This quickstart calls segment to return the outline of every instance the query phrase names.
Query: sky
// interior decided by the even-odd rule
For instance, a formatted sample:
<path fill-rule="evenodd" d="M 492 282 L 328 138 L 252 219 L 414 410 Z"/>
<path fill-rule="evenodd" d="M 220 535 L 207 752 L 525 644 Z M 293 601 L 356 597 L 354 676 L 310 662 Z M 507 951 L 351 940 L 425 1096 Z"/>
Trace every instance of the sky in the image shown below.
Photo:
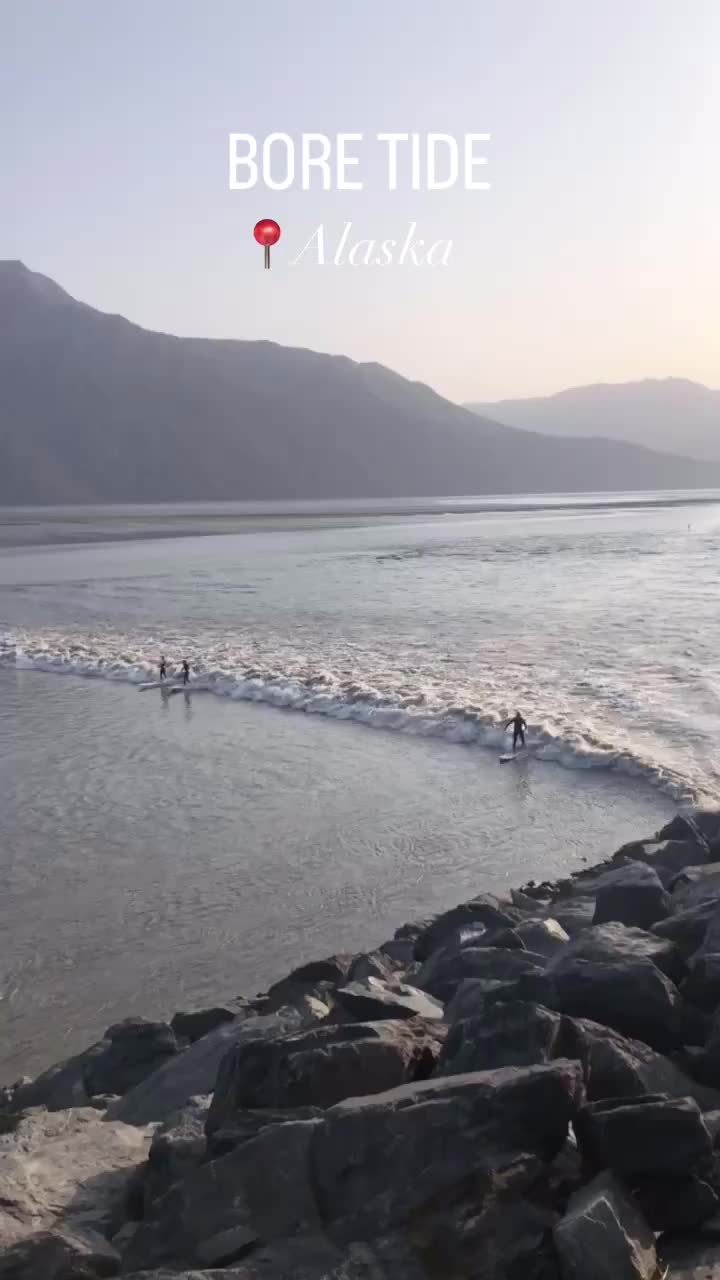
<path fill-rule="evenodd" d="M 276 0 L 272 6 L 243 0 L 0 0 L 0 258 L 19 258 L 84 301 L 153 329 L 185 335 L 270 340 L 382 363 L 459 401 L 545 394 L 583 383 L 681 375 L 719 387 L 720 169 L 720 3 L 709 0 L 455 0 L 452 4 L 412 0 Z M 299 150 L 302 133 L 358 132 L 363 190 L 230 190 L 228 136 L 289 133 Z M 377 133 L 490 133 L 479 151 L 490 190 L 390 190 Z M 447 265 L 332 265 L 333 253 L 348 221 L 355 240 L 403 240 L 412 222 L 423 241 L 453 240 Z M 260 217 L 276 218 L 283 229 L 268 272 L 251 230 Z M 321 266 L 311 251 L 294 261 L 321 224 L 327 261 Z"/>

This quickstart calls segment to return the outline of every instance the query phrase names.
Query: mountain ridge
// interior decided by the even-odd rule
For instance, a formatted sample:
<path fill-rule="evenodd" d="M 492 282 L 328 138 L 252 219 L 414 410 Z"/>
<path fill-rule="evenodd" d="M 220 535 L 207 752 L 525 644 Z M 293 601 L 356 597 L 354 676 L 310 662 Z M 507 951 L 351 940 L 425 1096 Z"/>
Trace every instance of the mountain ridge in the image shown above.
<path fill-rule="evenodd" d="M 17 262 L 0 262 L 0 505 L 106 502 L 392 498 L 458 494 L 705 487 L 708 471 L 689 460 L 599 440 L 569 441 L 515 429 L 467 411 L 420 381 L 410 381 L 383 365 L 260 340 L 190 338 L 148 330 L 122 316 L 102 312 L 73 298 L 57 283 Z"/>

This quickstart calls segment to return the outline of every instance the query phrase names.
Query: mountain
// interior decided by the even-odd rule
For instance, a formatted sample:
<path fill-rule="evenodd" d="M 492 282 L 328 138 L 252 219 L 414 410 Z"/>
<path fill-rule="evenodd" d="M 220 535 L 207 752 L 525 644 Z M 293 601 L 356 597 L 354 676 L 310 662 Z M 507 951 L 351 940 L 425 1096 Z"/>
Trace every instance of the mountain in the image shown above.
<path fill-rule="evenodd" d="M 454 494 L 681 487 L 711 484 L 706 466 L 603 440 L 569 441 L 511 429 L 472 414 L 419 383 L 409 381 L 383 367 L 270 343 L 183 338 L 147 331 L 117 315 L 104 314 L 71 298 L 57 284 L 14 261 L 0 263 L 0 504 L 420 496 Z"/>
<path fill-rule="evenodd" d="M 720 460 L 720 391 L 679 377 L 618 384 L 600 384 L 574 388 L 545 397 L 467 404 L 467 408 L 481 415 L 486 415 L 513 427 L 583 438 L 600 435 L 660 450 L 675 451 L 701 459 Z"/>

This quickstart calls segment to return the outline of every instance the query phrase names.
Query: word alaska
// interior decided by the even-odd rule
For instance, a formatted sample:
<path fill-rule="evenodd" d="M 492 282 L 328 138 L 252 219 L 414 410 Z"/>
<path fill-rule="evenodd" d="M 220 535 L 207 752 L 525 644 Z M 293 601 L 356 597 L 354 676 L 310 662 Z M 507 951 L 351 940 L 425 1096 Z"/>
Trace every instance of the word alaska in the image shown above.
<path fill-rule="evenodd" d="M 229 186 L 231 190 L 249 190 L 260 184 L 276 192 L 299 186 L 304 190 L 316 189 L 361 191 L 364 187 L 362 164 L 367 149 L 363 133 L 337 133 L 333 139 L 321 133 L 302 134 L 298 144 L 286 133 L 270 133 L 260 145 L 252 134 L 232 132 L 229 136 Z M 379 151 L 388 190 L 446 190 L 459 184 L 468 190 L 488 190 L 491 184 L 481 179 L 482 166 L 487 165 L 487 157 L 478 153 L 479 145 L 490 140 L 489 133 L 465 133 L 460 141 L 446 133 L 378 133 L 372 145 Z"/>
<path fill-rule="evenodd" d="M 324 223 L 318 226 L 300 252 L 290 263 L 294 266 L 303 261 L 313 261 L 320 265 L 330 264 L 337 266 L 387 266 L 393 264 L 415 266 L 448 266 L 453 246 L 452 240 L 440 239 L 428 244 L 422 239 L 415 236 L 417 222 L 410 223 L 406 236 L 402 240 L 369 238 L 357 239 L 352 234 L 353 222 L 346 222 L 342 233 L 335 247 L 326 242 Z"/>

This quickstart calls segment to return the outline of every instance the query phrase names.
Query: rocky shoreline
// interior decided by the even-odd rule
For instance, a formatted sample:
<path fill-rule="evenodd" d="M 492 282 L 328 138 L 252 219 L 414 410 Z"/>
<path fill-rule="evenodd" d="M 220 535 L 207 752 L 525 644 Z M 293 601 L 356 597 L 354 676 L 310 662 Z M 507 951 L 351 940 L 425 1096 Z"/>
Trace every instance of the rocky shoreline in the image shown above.
<path fill-rule="evenodd" d="M 31 1080 L 18 1081 L 0 1092 L 0 1280 L 92 1280 L 119 1275 L 138 1280 L 666 1280 L 720 1280 L 720 811 L 677 817 L 653 838 L 626 845 L 604 863 L 558 883 L 529 884 L 502 899 L 485 893 L 435 918 L 401 926 L 393 939 L 367 955 L 339 955 L 303 965 L 260 996 L 175 1015 L 168 1024 L 134 1019 L 111 1026 L 97 1044 Z"/>

